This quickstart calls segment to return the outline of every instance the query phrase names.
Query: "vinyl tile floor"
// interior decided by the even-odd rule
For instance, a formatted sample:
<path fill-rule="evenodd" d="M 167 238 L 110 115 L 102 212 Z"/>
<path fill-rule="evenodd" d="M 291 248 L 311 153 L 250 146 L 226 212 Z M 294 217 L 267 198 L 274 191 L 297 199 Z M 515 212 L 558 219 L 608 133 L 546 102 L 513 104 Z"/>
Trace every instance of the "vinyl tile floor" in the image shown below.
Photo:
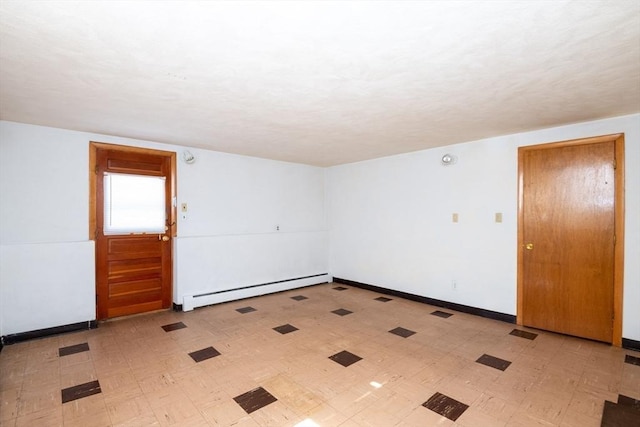
<path fill-rule="evenodd" d="M 295 426 L 299 427 L 330 426 L 600 426 L 605 403 L 640 399 L 640 353 L 590 341 L 527 328 L 346 286 L 326 284 L 202 308 L 188 313 L 165 311 L 102 322 L 94 329 L 5 346 L 0 355 L 0 426 Z"/>

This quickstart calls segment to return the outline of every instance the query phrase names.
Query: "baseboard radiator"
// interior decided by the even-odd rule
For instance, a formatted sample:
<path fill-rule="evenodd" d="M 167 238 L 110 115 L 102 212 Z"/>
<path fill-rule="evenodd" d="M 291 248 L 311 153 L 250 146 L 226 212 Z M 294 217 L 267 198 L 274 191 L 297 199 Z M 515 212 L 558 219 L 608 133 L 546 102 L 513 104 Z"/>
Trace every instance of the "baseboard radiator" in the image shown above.
<path fill-rule="evenodd" d="M 251 285 L 237 288 L 193 295 L 187 295 L 183 297 L 183 311 L 190 311 L 196 308 L 215 304 L 283 291 L 302 287 L 331 282 L 332 277 L 327 273 L 313 275 L 259 284 Z"/>

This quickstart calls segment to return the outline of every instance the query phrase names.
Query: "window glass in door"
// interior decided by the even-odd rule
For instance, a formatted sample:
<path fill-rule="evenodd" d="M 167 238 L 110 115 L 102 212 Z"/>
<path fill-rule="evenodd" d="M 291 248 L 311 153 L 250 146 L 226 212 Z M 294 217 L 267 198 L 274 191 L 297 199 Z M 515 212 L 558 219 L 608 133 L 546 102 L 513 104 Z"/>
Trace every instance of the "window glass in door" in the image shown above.
<path fill-rule="evenodd" d="M 165 177 L 124 174 L 104 173 L 104 233 L 109 235 L 139 233 L 164 233 L 166 224 L 165 191 Z"/>

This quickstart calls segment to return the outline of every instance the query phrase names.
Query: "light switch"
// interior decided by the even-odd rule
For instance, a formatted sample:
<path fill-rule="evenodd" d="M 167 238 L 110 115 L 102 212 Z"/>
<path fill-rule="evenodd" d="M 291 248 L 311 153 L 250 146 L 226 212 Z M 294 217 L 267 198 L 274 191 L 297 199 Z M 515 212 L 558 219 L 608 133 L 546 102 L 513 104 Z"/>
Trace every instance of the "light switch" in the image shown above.
<path fill-rule="evenodd" d="M 501 212 L 497 212 L 496 214 L 495 212 L 495 222 L 498 223 L 502 223 L 503 217 L 502 219 L 502 214 Z"/>
<path fill-rule="evenodd" d="M 452 220 L 454 223 L 458 223 L 459 216 L 458 213 L 453 213 L 452 216 Z"/>

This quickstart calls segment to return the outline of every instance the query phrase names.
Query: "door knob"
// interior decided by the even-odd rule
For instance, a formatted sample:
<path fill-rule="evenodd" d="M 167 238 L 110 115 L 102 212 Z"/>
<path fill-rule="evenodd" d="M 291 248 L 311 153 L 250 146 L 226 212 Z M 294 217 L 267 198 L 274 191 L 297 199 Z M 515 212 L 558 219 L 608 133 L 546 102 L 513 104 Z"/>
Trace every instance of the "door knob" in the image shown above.
<path fill-rule="evenodd" d="M 162 241 L 167 242 L 165 241 L 169 241 L 170 237 L 169 239 L 169 236 L 164 235 L 163 237 L 162 235 Z"/>
<path fill-rule="evenodd" d="M 533 243 L 527 243 L 525 246 L 526 249 L 528 250 L 532 250 L 534 246 Z"/>

